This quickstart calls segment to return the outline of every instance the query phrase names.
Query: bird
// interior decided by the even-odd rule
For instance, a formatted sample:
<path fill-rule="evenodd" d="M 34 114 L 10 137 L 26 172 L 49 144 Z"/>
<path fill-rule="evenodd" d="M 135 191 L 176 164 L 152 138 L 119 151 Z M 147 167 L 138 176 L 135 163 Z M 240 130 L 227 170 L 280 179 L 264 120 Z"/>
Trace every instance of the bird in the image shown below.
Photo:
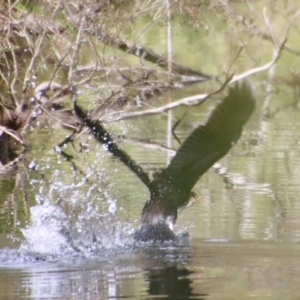
<path fill-rule="evenodd" d="M 191 200 L 196 197 L 192 189 L 204 173 L 215 163 L 229 152 L 233 145 L 237 142 L 240 137 L 244 127 L 254 110 L 256 101 L 252 87 L 250 83 L 246 81 L 235 83 L 235 86 L 230 88 L 228 94 L 217 106 L 213 111 L 205 124 L 197 127 L 187 138 L 180 147 L 168 166 L 163 170 L 151 181 L 146 172 L 124 151 L 119 147 L 110 135 L 98 120 L 93 120 L 80 108 L 74 99 L 74 110 L 76 114 L 91 131 L 97 140 L 101 143 L 118 159 L 137 175 L 140 180 L 146 185 L 150 193 L 150 198 L 144 205 L 141 216 L 141 224 L 138 230 L 133 235 L 134 240 L 138 242 L 166 242 L 176 240 L 176 235 L 173 230 L 178 216 L 178 211 L 187 206 Z"/>

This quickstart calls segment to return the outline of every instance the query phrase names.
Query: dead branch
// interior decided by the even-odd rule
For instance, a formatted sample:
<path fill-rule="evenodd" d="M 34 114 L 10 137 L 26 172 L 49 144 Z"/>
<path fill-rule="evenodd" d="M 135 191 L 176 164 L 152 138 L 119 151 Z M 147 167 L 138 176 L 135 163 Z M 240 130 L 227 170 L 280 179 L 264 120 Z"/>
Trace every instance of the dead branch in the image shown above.
<path fill-rule="evenodd" d="M 227 17 L 234 17 L 236 21 L 237 22 L 243 24 L 247 29 L 253 36 L 257 36 L 264 40 L 274 43 L 274 39 L 273 32 L 266 33 L 259 30 L 254 21 L 249 17 L 244 17 L 246 16 L 240 14 L 229 6 L 228 1 L 224 0 L 219 0 L 219 3 L 223 8 L 229 16 Z M 285 51 L 290 53 L 294 55 L 300 56 L 300 51 L 297 50 L 289 47 L 290 46 L 283 45 Z M 295 14 L 298 15 L 299 11 Z"/>
<path fill-rule="evenodd" d="M 110 46 L 120 50 L 127 53 L 134 55 L 141 58 L 141 59 L 152 63 L 168 71 L 168 63 L 167 59 L 161 56 L 149 49 L 140 45 L 136 45 L 129 42 L 125 40 L 103 31 L 103 28 L 97 28 L 96 30 L 91 32 L 98 37 L 100 41 Z M 208 75 L 200 71 L 194 70 L 194 69 L 182 66 L 173 62 L 172 62 L 171 66 L 173 74 L 179 75 L 194 76 L 201 78 L 203 80 L 211 80 L 217 78 L 214 76 Z"/>
<path fill-rule="evenodd" d="M 294 21 L 300 13 L 299 10 L 292 19 L 286 30 L 285 35 L 282 42 L 278 45 L 274 36 L 272 40 L 274 44 L 275 51 L 273 54 L 271 61 L 259 67 L 254 68 L 237 75 L 231 77 L 229 81 L 228 78 L 221 87 L 215 91 L 205 94 L 201 94 L 183 98 L 163 106 L 156 108 L 124 114 L 121 113 L 117 116 L 111 116 L 108 118 L 101 121 L 110 122 L 124 120 L 137 117 L 153 115 L 154 114 L 162 113 L 180 106 L 195 106 L 200 104 L 212 96 L 218 93 L 224 89 L 228 85 L 230 85 L 236 82 L 244 79 L 250 76 L 267 70 L 273 66 L 278 60 L 282 54 L 286 42 L 287 42 L 289 31 Z M 266 14 L 265 19 L 267 20 Z"/>
<path fill-rule="evenodd" d="M 27 147 L 25 143 L 22 138 L 22 137 L 19 136 L 17 132 L 6 127 L 0 125 L 0 137 L 3 133 L 3 132 L 12 137 L 13 138 L 22 145 L 22 146 Z"/>
<path fill-rule="evenodd" d="M 129 138 L 125 136 L 117 135 L 113 135 L 113 138 L 118 141 L 142 146 L 146 148 L 158 150 L 165 151 L 172 155 L 174 155 L 176 154 L 176 150 L 168 147 L 160 143 L 152 142 L 150 140 L 146 140 L 133 138 Z"/>
<path fill-rule="evenodd" d="M 69 21 L 70 20 L 75 30 L 78 32 L 84 31 L 96 37 L 103 43 L 117 49 L 140 58 L 145 61 L 151 62 L 165 70 L 168 70 L 168 62 L 166 58 L 143 46 L 131 43 L 113 34 L 107 32 L 100 26 L 91 27 L 87 22 L 83 25 L 84 17 L 85 15 L 85 20 L 96 19 L 98 15 L 98 8 L 91 9 L 88 7 L 85 12 L 79 11 L 76 16 L 70 15 Z M 68 29 L 62 26 L 58 26 L 47 20 L 43 20 L 35 16 L 30 11 L 24 20 L 12 22 L 9 26 L 2 28 L 2 32 L 13 30 L 15 33 L 19 33 L 26 38 L 29 31 L 31 34 L 38 33 L 43 40 L 44 34 L 62 34 L 68 31 Z M 178 75 L 193 76 L 203 80 L 214 80 L 216 77 L 204 73 L 172 62 L 172 73 Z M 32 45 L 31 49 L 36 53 L 36 46 Z M 28 45 L 32 44 L 30 40 L 28 40 Z M 40 46 L 38 42 L 37 46 Z M 34 55 L 32 60 L 34 61 Z M 41 33 L 41 28 L 43 29 Z M 81 35 L 79 34 L 77 38 Z"/>
<path fill-rule="evenodd" d="M 273 44 L 275 48 L 273 52 L 271 61 L 268 63 L 260 67 L 254 68 L 243 73 L 239 75 L 233 77 L 232 81 L 228 84 L 231 84 L 235 82 L 243 79 L 251 75 L 267 70 L 273 66 L 278 60 L 282 54 L 283 50 L 285 49 L 285 45 L 288 39 L 288 35 L 291 27 L 296 18 L 300 15 L 300 11 L 297 12 L 292 19 L 287 27 L 285 31 L 285 36 L 284 34 L 283 40 L 279 45 L 277 41 L 277 40 L 272 31 L 272 29 L 269 21 L 266 14 L 266 10 L 264 8 L 264 18 L 266 25 L 270 32 L 270 36 L 272 37 Z"/>
<path fill-rule="evenodd" d="M 109 116 L 109 118 L 106 118 L 101 121 L 109 122 L 113 122 L 137 117 L 146 116 L 152 115 L 165 112 L 172 109 L 176 108 L 180 106 L 195 106 L 200 104 L 212 96 L 222 91 L 228 84 L 232 78 L 232 76 L 228 77 L 230 78 L 227 78 L 220 88 L 217 89 L 217 90 L 210 93 L 202 94 L 197 95 L 183 98 L 179 100 L 175 101 L 163 106 L 146 110 L 133 112 L 125 114 L 119 113 L 119 115 L 117 116 Z"/>
<path fill-rule="evenodd" d="M 86 29 L 85 31 L 92 35 L 97 37 L 101 42 L 112 47 L 127 53 L 138 57 L 144 60 L 152 63 L 168 71 L 168 60 L 160 55 L 149 49 L 143 46 L 134 44 L 127 41 L 126 40 L 105 31 L 102 26 L 99 25 L 92 28 L 86 24 Z M 171 66 L 173 74 L 199 77 L 203 80 L 211 80 L 216 79 L 216 77 L 204 73 L 172 62 Z M 82 17 L 81 12 L 75 17 L 70 18 L 73 26 L 78 30 L 82 24 Z M 92 19 L 96 19 L 98 11 L 97 9 L 92 10 L 88 7 L 85 12 L 85 18 L 88 20 Z"/>

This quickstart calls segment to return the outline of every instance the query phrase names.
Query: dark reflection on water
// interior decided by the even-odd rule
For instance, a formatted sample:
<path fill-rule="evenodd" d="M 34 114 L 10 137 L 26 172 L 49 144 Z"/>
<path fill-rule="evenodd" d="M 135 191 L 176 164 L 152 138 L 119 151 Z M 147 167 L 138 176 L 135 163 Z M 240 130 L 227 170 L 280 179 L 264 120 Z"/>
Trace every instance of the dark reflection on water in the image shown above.
<path fill-rule="evenodd" d="M 179 268 L 175 265 L 170 267 L 154 269 L 147 270 L 146 278 L 149 283 L 149 287 L 148 292 L 150 296 L 153 295 L 157 299 L 204 299 L 199 297 L 208 295 L 198 295 L 192 293 L 191 285 L 192 281 L 188 276 L 195 272 L 189 270 L 185 268 Z M 197 296 L 197 298 L 192 297 Z"/>

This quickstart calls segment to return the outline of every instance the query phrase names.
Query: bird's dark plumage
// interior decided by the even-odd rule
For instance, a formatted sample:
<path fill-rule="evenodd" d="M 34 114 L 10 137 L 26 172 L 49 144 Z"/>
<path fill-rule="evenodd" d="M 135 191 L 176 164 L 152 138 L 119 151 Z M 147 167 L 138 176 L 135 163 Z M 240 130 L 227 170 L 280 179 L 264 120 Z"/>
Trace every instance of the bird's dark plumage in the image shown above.
<path fill-rule="evenodd" d="M 105 144 L 108 150 L 131 169 L 149 189 L 150 193 L 150 199 L 144 206 L 141 219 L 141 226 L 134 236 L 135 240 L 140 241 L 160 241 L 175 240 L 175 235 L 172 228 L 176 221 L 178 209 L 186 205 L 192 195 L 191 191 L 193 187 L 202 175 L 217 161 L 225 155 L 239 138 L 242 132 L 243 127 L 250 117 L 255 107 L 255 99 L 253 93 L 249 84 L 245 82 L 236 84 L 235 88 L 230 88 L 228 96 L 216 107 L 205 125 L 201 125 L 192 132 L 179 149 L 167 168 L 152 181 L 150 182 L 148 175 L 122 150 L 117 146 L 106 131 L 98 121 L 91 121 L 75 102 L 75 112 L 92 131 L 94 135 L 101 143 Z"/>

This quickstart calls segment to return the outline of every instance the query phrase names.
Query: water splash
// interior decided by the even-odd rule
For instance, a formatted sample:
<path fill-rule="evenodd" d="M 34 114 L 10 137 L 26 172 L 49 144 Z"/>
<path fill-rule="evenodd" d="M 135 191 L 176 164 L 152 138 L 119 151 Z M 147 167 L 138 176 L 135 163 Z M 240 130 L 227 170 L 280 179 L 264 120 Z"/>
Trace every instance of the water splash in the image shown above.
<path fill-rule="evenodd" d="M 74 249 L 72 246 L 70 237 L 71 235 L 71 225 L 66 215 L 59 206 L 48 204 L 41 204 L 30 208 L 32 224 L 25 229 L 21 229 L 26 241 L 21 245 L 22 249 L 44 254 L 54 254 L 52 255 L 70 254 L 74 253 Z"/>
<path fill-rule="evenodd" d="M 25 240 L 21 247 L 21 250 L 46 256 L 81 256 L 86 257 L 95 256 L 104 251 L 132 245 L 132 237 L 133 229 L 131 224 L 123 224 L 112 212 L 100 213 L 93 209 L 88 209 L 79 214 L 75 222 L 71 221 L 67 215 L 60 206 L 47 203 L 43 203 L 35 206 L 31 208 L 31 223 L 27 228 L 22 230 Z"/>
<path fill-rule="evenodd" d="M 20 249 L 24 253 L 32 253 L 47 260 L 55 257 L 60 260 L 64 257 L 69 257 L 76 256 L 87 257 L 96 256 L 105 252 L 132 245 L 133 225 L 118 218 L 118 203 L 107 191 L 107 187 L 98 180 L 98 182 L 87 185 L 85 179 L 76 183 L 67 184 L 58 179 L 62 175 L 56 174 L 49 188 L 45 187 L 39 187 L 35 196 L 37 205 L 30 208 L 31 221 L 29 225 L 22 230 L 25 239 Z"/>

